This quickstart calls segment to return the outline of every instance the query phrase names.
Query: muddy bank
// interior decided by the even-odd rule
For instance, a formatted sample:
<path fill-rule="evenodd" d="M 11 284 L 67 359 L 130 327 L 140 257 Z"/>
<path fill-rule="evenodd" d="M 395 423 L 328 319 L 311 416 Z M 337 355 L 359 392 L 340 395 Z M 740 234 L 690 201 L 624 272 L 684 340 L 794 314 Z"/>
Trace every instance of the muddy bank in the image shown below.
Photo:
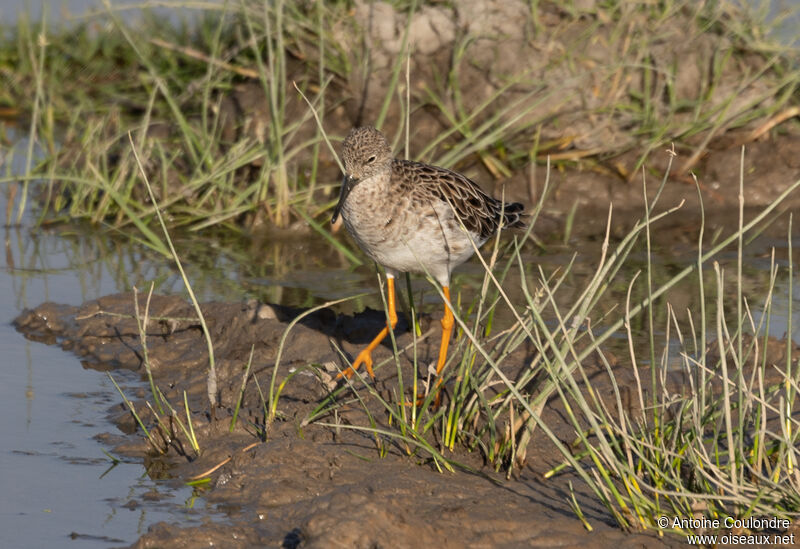
<path fill-rule="evenodd" d="M 239 421 L 233 433 L 227 431 L 250 349 L 255 348 L 251 371 L 265 391 L 270 384 L 279 342 L 297 310 L 270 305 L 210 303 L 202 306 L 215 346 L 221 404 L 212 420 L 206 395 L 206 347 L 191 305 L 176 297 L 153 296 L 147 333 L 148 351 L 157 384 L 176 408 L 186 390 L 201 451 L 196 455 L 179 430 L 169 434 L 154 428 L 167 451 L 159 454 L 148 444 L 124 405 L 115 405 L 109 412 L 122 433 L 101 435 L 101 440 L 117 453 L 143 459 L 150 472 L 184 480 L 200 475 L 212 479 L 202 494 L 210 504 L 229 513 L 229 521 L 185 529 L 176 524 L 155 524 L 134 546 L 139 547 L 255 546 L 314 547 L 522 546 L 589 546 L 652 547 L 681 545 L 680 540 L 621 532 L 592 496 L 576 481 L 577 497 L 595 531 L 588 533 L 568 507 L 568 474 L 544 481 L 541 474 L 561 460 L 548 440 L 537 432 L 524 468 L 510 481 L 484 465 L 482 456 L 459 449 L 446 455 L 465 466 L 453 473 L 440 473 L 423 452 L 408 456 L 404 448 L 387 439 L 386 456 L 381 458 L 373 436 L 343 427 L 368 424 L 357 402 L 342 409 L 338 418 L 323 418 L 323 422 L 341 424 L 343 429 L 301 422 L 327 393 L 326 385 L 313 375 L 301 372 L 288 383 L 278 405 L 279 419 L 270 426 L 266 441 L 260 440 L 254 426 L 263 426 L 263 407 L 254 383 L 248 383 Z M 133 294 L 119 294 L 72 307 L 47 303 L 19 315 L 14 324 L 29 338 L 57 345 L 78 355 L 88 367 L 107 369 L 127 368 L 143 374 L 141 346 L 134 315 Z M 279 381 L 294 367 L 338 361 L 332 341 L 352 355 L 383 322 L 383 312 L 369 311 L 350 317 L 323 310 L 305 317 L 288 335 L 278 374 Z M 378 368 L 376 388 L 386 396 L 397 385 L 396 372 Z M 554 406 L 545 417 L 565 441 L 573 437 Z M 133 400 L 147 425 L 154 425 L 143 402 L 153 397 L 141 387 Z M 438 337 L 426 337 L 417 350 L 424 357 L 435 357 Z M 400 325 L 397 342 L 402 349 L 412 338 Z M 435 318 L 423 318 L 423 333 L 434 332 Z M 385 345 L 376 352 L 376 363 L 392 353 Z M 380 423 L 386 421 L 373 401 L 367 403 Z M 145 296 L 138 296 L 144 311 Z"/>

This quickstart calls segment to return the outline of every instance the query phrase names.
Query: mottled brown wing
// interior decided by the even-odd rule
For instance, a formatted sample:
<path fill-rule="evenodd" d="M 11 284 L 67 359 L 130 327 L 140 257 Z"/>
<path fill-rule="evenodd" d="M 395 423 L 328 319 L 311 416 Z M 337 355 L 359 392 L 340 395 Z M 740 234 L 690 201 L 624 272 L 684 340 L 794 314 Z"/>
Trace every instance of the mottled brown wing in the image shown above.
<path fill-rule="evenodd" d="M 458 173 L 442 168 L 412 161 L 394 159 L 393 164 L 393 180 L 403 182 L 412 188 L 404 189 L 413 200 L 439 200 L 451 204 L 457 216 L 468 230 L 478 234 L 483 238 L 488 238 L 496 232 L 502 223 L 504 228 L 520 228 L 525 226 L 523 211 L 525 207 L 519 203 L 503 203 L 485 194 L 476 183 Z"/>

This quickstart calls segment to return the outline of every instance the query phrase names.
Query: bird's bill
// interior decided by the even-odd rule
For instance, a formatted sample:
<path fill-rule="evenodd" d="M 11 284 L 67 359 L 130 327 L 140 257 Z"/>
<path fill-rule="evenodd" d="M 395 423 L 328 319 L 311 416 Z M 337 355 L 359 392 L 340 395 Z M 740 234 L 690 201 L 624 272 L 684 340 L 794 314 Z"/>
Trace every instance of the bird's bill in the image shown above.
<path fill-rule="evenodd" d="M 339 216 L 347 197 L 352 189 L 358 181 L 358 180 L 349 175 L 345 175 L 341 184 L 339 200 L 335 208 L 331 220 L 331 224 L 335 223 Z"/>

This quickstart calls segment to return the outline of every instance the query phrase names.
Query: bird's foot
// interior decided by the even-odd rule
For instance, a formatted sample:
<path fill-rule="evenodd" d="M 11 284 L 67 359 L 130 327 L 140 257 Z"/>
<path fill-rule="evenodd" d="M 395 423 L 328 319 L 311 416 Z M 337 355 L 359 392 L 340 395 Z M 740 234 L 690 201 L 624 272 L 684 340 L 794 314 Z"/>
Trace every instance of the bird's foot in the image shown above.
<path fill-rule="evenodd" d="M 369 376 L 373 379 L 375 379 L 375 377 L 372 366 L 373 362 L 371 355 L 371 349 L 365 348 L 359 354 L 353 362 L 352 365 L 341 372 L 337 375 L 337 379 L 346 378 L 351 379 L 359 367 L 363 363 Z"/>

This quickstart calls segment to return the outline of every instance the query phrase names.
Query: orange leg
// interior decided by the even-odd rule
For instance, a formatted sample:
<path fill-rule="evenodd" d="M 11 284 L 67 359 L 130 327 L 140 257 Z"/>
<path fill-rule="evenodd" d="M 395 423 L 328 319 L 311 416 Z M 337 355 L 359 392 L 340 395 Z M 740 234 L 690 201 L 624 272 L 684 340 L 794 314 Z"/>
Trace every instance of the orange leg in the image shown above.
<path fill-rule="evenodd" d="M 371 378 L 375 378 L 372 366 L 373 362 L 371 355 L 372 351 L 376 348 L 389 333 L 389 329 L 393 330 L 396 326 L 398 319 L 396 312 L 396 307 L 394 281 L 394 277 L 387 275 L 387 301 L 389 324 L 381 330 L 377 336 L 370 342 L 368 346 L 361 351 L 350 367 L 338 374 L 337 379 L 343 377 L 351 378 L 362 363 L 365 365 L 367 372 Z"/>
<path fill-rule="evenodd" d="M 442 335 L 439 354 L 437 363 L 436 372 L 437 376 L 439 376 L 445 364 L 449 342 L 454 324 L 454 315 L 448 304 L 450 297 L 449 287 L 443 286 L 443 292 L 447 301 L 445 301 L 444 306 L 445 309 L 443 318 L 441 319 L 442 331 Z"/>
<path fill-rule="evenodd" d="M 443 318 L 441 319 L 442 331 L 441 341 L 436 370 L 437 380 L 434 390 L 436 393 L 435 406 L 439 407 L 440 397 L 439 392 L 442 381 L 441 373 L 445 364 L 447 356 L 447 352 L 454 324 L 454 315 L 448 303 L 450 300 L 449 286 L 443 286 L 443 292 L 446 298 L 444 305 L 445 310 Z"/>
<path fill-rule="evenodd" d="M 442 330 L 442 335 L 436 369 L 437 381 L 434 387 L 436 394 L 433 407 L 438 408 L 440 404 L 440 387 L 442 382 L 441 373 L 446 362 L 447 353 L 454 323 L 454 315 L 448 304 L 450 297 L 449 287 L 444 286 L 443 290 L 446 300 L 444 304 L 445 308 L 444 316 L 441 320 Z M 419 406 L 423 404 L 425 397 L 419 397 L 415 404 Z M 414 403 L 408 401 L 405 405 L 409 406 Z"/>

